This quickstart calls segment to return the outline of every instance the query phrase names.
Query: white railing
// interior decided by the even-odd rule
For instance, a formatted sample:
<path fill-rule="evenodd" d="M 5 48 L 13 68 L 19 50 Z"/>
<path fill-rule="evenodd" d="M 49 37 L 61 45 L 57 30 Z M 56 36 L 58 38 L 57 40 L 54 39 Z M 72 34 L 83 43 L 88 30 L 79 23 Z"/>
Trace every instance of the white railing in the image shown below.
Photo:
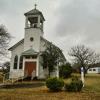
<path fill-rule="evenodd" d="M 9 73 L 5 73 L 3 76 L 3 84 L 5 85 L 6 84 L 10 84 L 8 83 L 13 84 L 14 82 L 18 82 L 18 80 L 20 80 L 24 81 L 22 80 L 28 76 L 21 76 L 14 78 L 9 78 L 9 77 L 11 73 L 12 72 L 7 72 Z"/>

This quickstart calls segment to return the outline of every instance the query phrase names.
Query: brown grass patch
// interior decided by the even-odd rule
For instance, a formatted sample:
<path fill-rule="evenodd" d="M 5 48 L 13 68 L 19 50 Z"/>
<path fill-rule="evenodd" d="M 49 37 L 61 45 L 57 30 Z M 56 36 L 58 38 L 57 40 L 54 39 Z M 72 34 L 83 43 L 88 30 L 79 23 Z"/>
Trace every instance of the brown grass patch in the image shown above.
<path fill-rule="evenodd" d="M 37 88 L 25 89 L 14 89 L 8 90 L 2 89 L 4 90 L 0 91 L 0 100 L 35 100 L 33 99 L 38 100 L 99 100 L 100 96 L 100 95 L 99 93 L 89 92 L 72 93 L 65 92 L 61 91 L 63 92 L 49 92 L 47 88 L 44 86 L 42 87 Z"/>
<path fill-rule="evenodd" d="M 100 74 L 98 75 L 87 75 L 85 79 L 85 87 L 82 92 L 77 93 L 67 92 L 62 91 L 60 92 L 50 92 L 46 87 L 46 86 L 37 87 L 25 88 L 16 88 L 4 89 L 0 89 L 0 100 L 100 100 Z M 64 81 L 66 82 L 66 83 L 70 81 L 70 79 Z M 27 82 L 23 82 L 25 83 L 23 84 L 27 84 Z M 33 82 L 28 82 L 30 84 Z"/>

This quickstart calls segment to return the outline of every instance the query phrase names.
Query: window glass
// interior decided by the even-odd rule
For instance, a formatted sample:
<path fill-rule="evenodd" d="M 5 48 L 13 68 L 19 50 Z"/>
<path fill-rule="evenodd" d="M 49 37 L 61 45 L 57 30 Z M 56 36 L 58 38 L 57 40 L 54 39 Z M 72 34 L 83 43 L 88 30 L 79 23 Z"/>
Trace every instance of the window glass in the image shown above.
<path fill-rule="evenodd" d="M 92 71 L 92 69 L 89 69 L 89 71 Z"/>
<path fill-rule="evenodd" d="M 19 65 L 19 69 L 22 69 L 23 67 L 23 56 L 20 57 Z"/>
<path fill-rule="evenodd" d="M 35 40 L 34 39 L 33 37 L 30 37 L 30 40 L 31 42 Z"/>
<path fill-rule="evenodd" d="M 93 69 L 93 71 L 96 71 L 96 69 Z"/>
<path fill-rule="evenodd" d="M 17 69 L 18 61 L 18 56 L 16 55 L 14 59 L 14 69 Z"/>

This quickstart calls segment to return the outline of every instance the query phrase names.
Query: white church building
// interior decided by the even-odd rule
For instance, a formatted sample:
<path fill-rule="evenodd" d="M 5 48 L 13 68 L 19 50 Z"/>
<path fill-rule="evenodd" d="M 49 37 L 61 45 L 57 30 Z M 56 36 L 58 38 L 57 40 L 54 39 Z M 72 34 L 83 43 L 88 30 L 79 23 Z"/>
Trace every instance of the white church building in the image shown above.
<path fill-rule="evenodd" d="M 43 28 L 44 30 L 43 26 L 45 19 L 41 11 L 39 11 L 36 7 L 35 5 L 35 8 L 32 10 L 24 14 L 26 18 L 25 21 L 25 31 L 24 38 L 17 43 L 8 49 L 11 51 L 11 59 L 10 70 L 10 74 L 9 78 L 15 78 L 27 76 L 30 77 L 37 77 L 38 79 L 42 79 L 47 77 L 48 72 L 48 68 L 43 68 L 42 63 L 41 65 L 42 60 L 41 53 L 46 50 L 47 45 L 51 45 L 56 47 L 54 48 L 58 48 L 58 51 L 62 58 L 62 62 L 59 62 L 59 64 L 63 64 L 61 63 L 66 62 L 66 60 L 61 50 L 62 49 L 60 49 L 56 46 L 47 40 L 43 37 L 44 35 Z M 50 74 L 53 76 L 58 77 L 59 77 L 59 70 L 58 66 L 56 66 L 56 70 Z"/>

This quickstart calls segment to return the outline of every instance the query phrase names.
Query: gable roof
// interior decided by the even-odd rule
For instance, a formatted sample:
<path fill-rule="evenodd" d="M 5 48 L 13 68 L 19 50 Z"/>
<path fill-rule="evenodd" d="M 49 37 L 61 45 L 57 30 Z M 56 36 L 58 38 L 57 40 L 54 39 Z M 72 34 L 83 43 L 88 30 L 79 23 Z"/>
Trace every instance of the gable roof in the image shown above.
<path fill-rule="evenodd" d="M 57 48 L 58 52 L 59 50 L 60 55 L 66 63 L 66 59 L 62 51 L 59 47 L 55 45 L 51 42 L 42 37 L 41 38 L 42 40 L 46 42 L 48 43 L 46 44 L 49 44 L 55 47 L 56 48 Z"/>
<path fill-rule="evenodd" d="M 12 49 L 18 46 L 22 43 L 24 43 L 24 39 L 21 40 L 14 45 L 7 50 L 13 51 L 12 50 Z"/>
<path fill-rule="evenodd" d="M 49 44 L 51 44 L 57 48 L 57 49 L 62 50 L 60 48 L 53 44 L 53 43 L 42 37 L 41 38 L 41 39 Z"/>
<path fill-rule="evenodd" d="M 10 50 L 11 52 L 12 49 L 18 46 L 22 43 L 24 42 L 24 38 L 18 42 L 7 50 Z M 50 42 L 44 38 L 43 37 L 39 37 L 44 41 L 50 43 L 52 42 Z"/>
<path fill-rule="evenodd" d="M 51 42 L 42 37 L 39 38 L 44 41 L 48 44 L 52 45 L 56 48 L 57 48 L 60 53 L 60 54 L 65 61 L 66 61 L 66 59 L 63 53 L 62 54 L 62 50 Z M 12 51 L 14 48 L 18 46 L 22 43 L 24 43 L 24 39 L 21 40 L 17 43 L 8 49 L 8 50 Z M 24 52 L 22 53 L 31 54 L 36 53 L 34 50 L 30 49 Z"/>
<path fill-rule="evenodd" d="M 26 51 L 22 52 L 22 55 L 25 55 L 23 56 L 27 55 L 31 55 L 38 54 L 38 52 L 37 52 L 32 48 Z"/>

